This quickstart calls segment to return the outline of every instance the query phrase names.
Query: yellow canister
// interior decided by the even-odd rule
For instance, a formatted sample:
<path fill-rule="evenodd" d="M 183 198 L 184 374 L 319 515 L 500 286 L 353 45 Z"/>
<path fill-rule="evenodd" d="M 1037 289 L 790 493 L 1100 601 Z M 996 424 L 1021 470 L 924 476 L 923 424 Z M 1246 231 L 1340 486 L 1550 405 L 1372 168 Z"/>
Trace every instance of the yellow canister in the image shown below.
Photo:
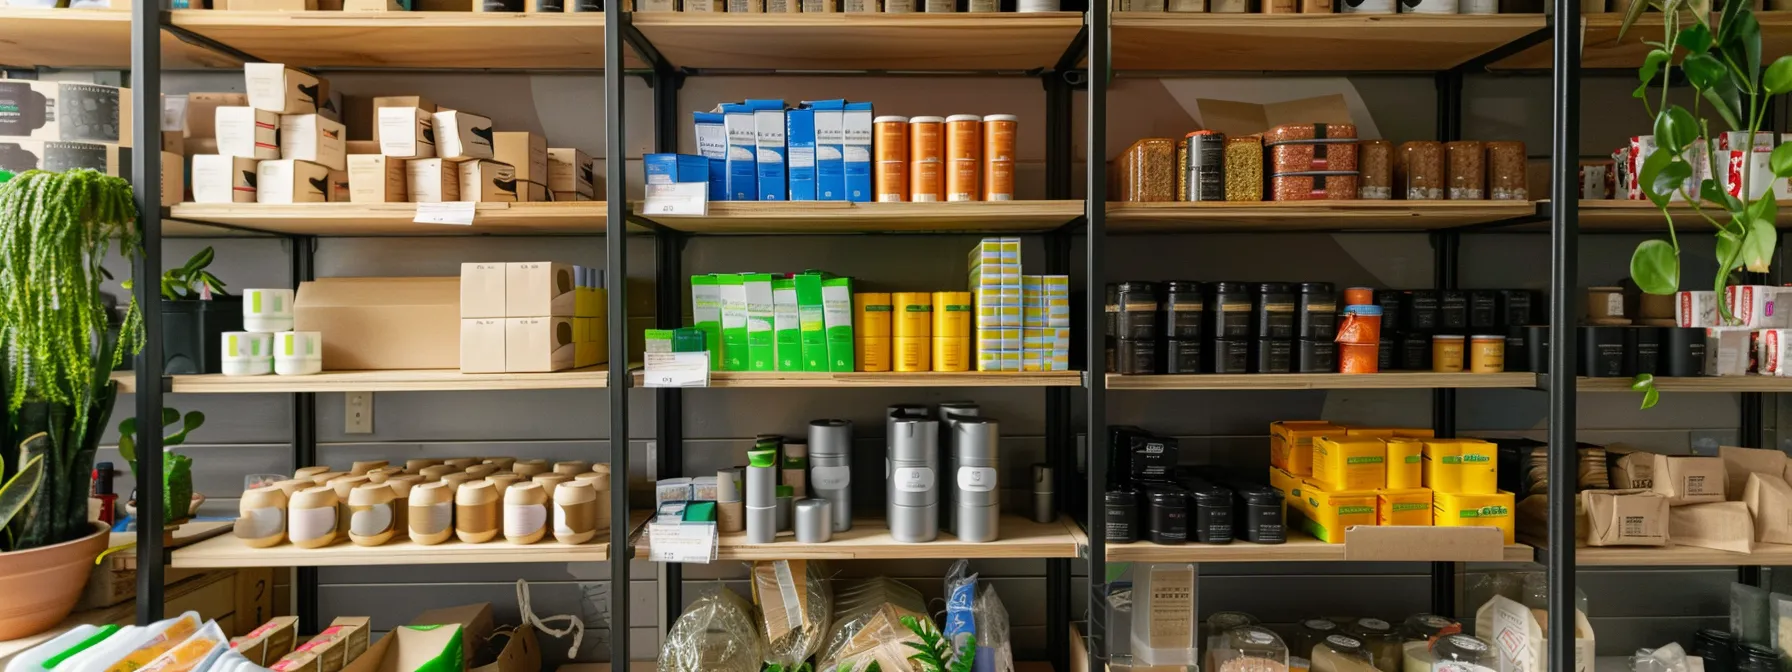
<path fill-rule="evenodd" d="M 855 370 L 862 372 L 888 372 L 892 370 L 891 353 L 891 338 L 861 338 L 856 340 L 854 349 L 855 357 Z"/>
<path fill-rule="evenodd" d="M 1409 488 L 1407 489 L 1389 489 L 1378 491 L 1377 518 L 1377 526 L 1431 526 L 1433 522 L 1432 495 L 1430 490 L 1423 488 Z"/>
<path fill-rule="evenodd" d="M 923 292 L 900 292 L 892 294 L 893 327 L 892 336 L 899 340 L 904 338 L 925 340 L 931 337 L 933 298 L 931 293 Z M 897 370 L 901 370 L 901 345 L 898 344 Z M 926 370 L 924 358 L 921 370 Z"/>
<path fill-rule="evenodd" d="M 932 334 L 933 338 L 968 339 L 970 335 L 973 311 L 971 292 L 934 292 L 933 296 L 932 317 Z"/>
<path fill-rule="evenodd" d="M 933 371 L 942 372 L 961 372 L 970 370 L 970 338 L 944 338 L 936 337 L 932 339 L 933 344 L 932 361 Z"/>
<path fill-rule="evenodd" d="M 894 351 L 893 367 L 896 372 L 925 372 L 931 370 L 931 349 L 933 339 L 926 337 L 914 338 L 898 337 L 893 339 Z"/>
<path fill-rule="evenodd" d="M 1388 439 L 1387 443 L 1386 470 L 1386 487 L 1391 490 L 1403 490 L 1423 487 L 1423 441 L 1408 439 Z"/>
<path fill-rule="evenodd" d="M 892 297 L 890 293 L 857 293 L 853 296 L 857 323 L 855 327 L 855 336 L 860 339 L 886 339 L 892 337 Z M 887 343 L 885 358 L 887 362 Z"/>

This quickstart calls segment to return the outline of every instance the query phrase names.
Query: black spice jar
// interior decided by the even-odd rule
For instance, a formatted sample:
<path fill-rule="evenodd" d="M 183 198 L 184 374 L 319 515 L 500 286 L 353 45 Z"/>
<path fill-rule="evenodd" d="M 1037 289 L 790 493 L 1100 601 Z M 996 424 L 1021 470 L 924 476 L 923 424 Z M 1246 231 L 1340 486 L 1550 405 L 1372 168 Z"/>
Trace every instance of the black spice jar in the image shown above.
<path fill-rule="evenodd" d="M 1214 339 L 1247 339 L 1251 337 L 1252 297 L 1247 285 L 1242 282 L 1212 282 L 1205 286 L 1206 326 Z"/>
<path fill-rule="evenodd" d="M 1110 317 L 1110 335 L 1118 338 L 1141 340 L 1158 338 L 1160 334 L 1158 320 L 1160 310 L 1158 288 L 1155 283 L 1134 281 L 1110 284 L 1107 311 Z"/>
<path fill-rule="evenodd" d="M 1693 653 L 1703 659 L 1706 672 L 1733 672 L 1737 666 L 1734 648 L 1736 641 L 1735 636 L 1729 632 L 1715 629 L 1704 629 L 1695 633 Z"/>
<path fill-rule="evenodd" d="M 1530 372 L 1539 373 L 1549 373 L 1550 326 L 1544 325 L 1531 325 L 1523 328 L 1526 335 L 1526 341 Z"/>
<path fill-rule="evenodd" d="M 1134 491 L 1128 489 L 1108 490 L 1105 496 L 1105 540 L 1110 543 L 1127 543 L 1139 541 L 1138 497 Z"/>
<path fill-rule="evenodd" d="M 1169 339 L 1164 342 L 1164 354 L 1163 358 L 1165 374 L 1197 374 L 1202 373 L 1202 342 L 1197 339 Z"/>
<path fill-rule="evenodd" d="M 1469 290 L 1467 294 L 1469 329 L 1485 333 L 1489 330 L 1497 330 L 1506 326 L 1500 315 L 1498 308 L 1498 292 L 1491 290 Z"/>
<path fill-rule="evenodd" d="M 1142 375 L 1159 373 L 1158 341 L 1154 339 L 1135 339 L 1124 338 L 1115 340 L 1114 357 L 1109 369 L 1125 375 Z"/>
<path fill-rule="evenodd" d="M 1622 376 L 1633 377 L 1640 374 L 1658 374 L 1659 357 L 1662 340 L 1662 327 L 1627 327 L 1623 329 L 1623 345 Z"/>
<path fill-rule="evenodd" d="M 1180 490 L 1158 489 L 1150 489 L 1143 494 L 1146 505 L 1146 539 L 1157 544 L 1182 544 L 1188 542 L 1189 522 L 1188 497 L 1186 492 Z"/>
<path fill-rule="evenodd" d="M 1459 331 L 1467 329 L 1468 323 L 1468 300 L 1466 292 L 1459 290 L 1440 290 L 1438 294 L 1439 298 L 1439 324 L 1441 329 L 1448 331 Z"/>
<path fill-rule="evenodd" d="M 1177 440 L 1173 438 L 1156 436 L 1141 432 L 1130 435 L 1128 449 L 1131 468 L 1129 475 L 1137 479 L 1155 480 L 1168 479 L 1179 460 L 1179 448 Z"/>
<path fill-rule="evenodd" d="M 1382 310 L 1381 324 L 1383 333 L 1401 330 L 1405 324 L 1402 320 L 1407 314 L 1401 308 L 1406 304 L 1408 292 L 1397 290 L 1375 290 L 1374 295 L 1375 305 L 1379 306 Z"/>
<path fill-rule="evenodd" d="M 1205 302 L 1200 283 L 1189 281 L 1169 281 L 1162 284 L 1162 297 L 1160 301 L 1163 311 L 1160 320 L 1165 338 L 1193 340 L 1202 338 L 1205 307 Z"/>
<path fill-rule="evenodd" d="M 1579 351 L 1579 368 L 1578 375 L 1588 377 L 1623 377 L 1624 341 L 1625 327 L 1607 326 L 1583 326 L 1578 329 L 1580 338 Z"/>
<path fill-rule="evenodd" d="M 1338 309 L 1335 288 L 1331 283 L 1315 282 L 1299 283 L 1296 316 L 1296 330 L 1299 338 L 1331 341 L 1336 335 Z"/>
<path fill-rule="evenodd" d="M 1196 542 L 1206 544 L 1230 544 L 1234 538 L 1234 526 L 1232 501 L 1233 495 L 1229 489 L 1217 485 L 1207 484 L 1200 484 L 1190 490 L 1188 499 L 1192 509 L 1194 524 L 1192 528 Z"/>
<path fill-rule="evenodd" d="M 1258 283 L 1254 288 L 1253 301 L 1253 314 L 1255 326 L 1255 337 L 1259 339 L 1290 339 L 1296 336 L 1296 300 L 1293 286 L 1287 283 L 1272 283 Z"/>
<path fill-rule="evenodd" d="M 1513 326 L 1506 329 L 1505 356 L 1506 370 L 1512 372 L 1532 372 L 1527 328 L 1520 326 Z"/>
<path fill-rule="evenodd" d="M 1130 448 L 1134 436 L 1148 437 L 1152 434 L 1137 426 L 1123 425 L 1110 425 L 1108 429 L 1109 435 L 1109 485 L 1128 483 L 1132 469 Z"/>
<path fill-rule="evenodd" d="M 1672 327 L 1663 329 L 1663 345 L 1657 370 L 1663 375 L 1670 377 L 1692 377 L 1703 376 L 1706 351 L 1706 331 L 1701 328 L 1686 328 Z"/>
<path fill-rule="evenodd" d="M 1736 652 L 1735 658 L 1737 672 L 1779 672 L 1782 668 L 1778 651 L 1772 648 L 1753 644 L 1739 643 L 1735 646 Z"/>
<path fill-rule="evenodd" d="M 1390 371 L 1398 369 L 1398 351 L 1400 344 L 1400 337 L 1396 332 L 1383 331 L 1377 348 L 1378 360 L 1378 371 Z"/>
<path fill-rule="evenodd" d="M 1303 373 L 1336 373 L 1337 361 L 1337 354 L 1336 343 L 1331 340 L 1303 340 L 1298 341 L 1296 361 L 1296 372 Z"/>
<path fill-rule="evenodd" d="M 1283 510 L 1284 506 L 1284 493 L 1271 487 L 1255 484 L 1234 484 L 1234 527 L 1236 535 L 1250 542 L 1264 544 L 1277 544 L 1286 542 L 1286 534 Z"/>
<path fill-rule="evenodd" d="M 1514 289 L 1510 290 L 1498 290 L 1497 295 L 1497 311 L 1506 326 L 1513 327 L 1527 326 L 1533 324 L 1533 293 L 1529 290 Z"/>
<path fill-rule="evenodd" d="M 1251 373 L 1292 373 L 1294 341 L 1287 339 L 1256 339 L 1251 342 Z"/>
<path fill-rule="evenodd" d="M 1401 337 L 1396 356 L 1395 369 L 1400 370 L 1429 371 L 1432 367 L 1432 344 L 1430 335 L 1423 333 L 1403 333 Z"/>
<path fill-rule="evenodd" d="M 1437 290 L 1412 290 L 1403 294 L 1399 313 L 1404 321 L 1397 323 L 1403 331 L 1421 332 L 1428 333 L 1440 329 L 1440 296 Z M 1384 324 L 1388 323 L 1384 312 Z"/>
<path fill-rule="evenodd" d="M 1209 373 L 1232 374 L 1250 373 L 1251 340 L 1217 340 L 1212 342 L 1207 358 L 1210 365 L 1207 369 Z"/>

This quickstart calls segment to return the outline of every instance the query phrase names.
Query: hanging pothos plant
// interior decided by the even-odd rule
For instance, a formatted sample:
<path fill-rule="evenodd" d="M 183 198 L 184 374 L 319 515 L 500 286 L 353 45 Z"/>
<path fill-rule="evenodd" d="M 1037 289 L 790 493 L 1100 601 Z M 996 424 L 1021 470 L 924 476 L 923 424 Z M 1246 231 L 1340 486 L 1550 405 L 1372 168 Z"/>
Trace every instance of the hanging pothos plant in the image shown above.
<path fill-rule="evenodd" d="M 40 469 L 39 483 L 22 502 L 2 501 L 0 551 L 22 550 L 70 541 L 94 532 L 87 520 L 87 493 L 94 455 L 118 394 L 109 372 L 140 347 L 143 337 L 140 310 L 133 297 L 118 335 L 108 335 L 109 315 L 99 288 L 106 274 L 101 265 L 116 240 L 119 252 L 134 265 L 142 253 L 136 209 L 128 183 L 87 169 L 56 173 L 33 170 L 0 185 L 0 347 L 3 351 L 7 420 L 0 428 L 0 453 L 8 457 L 6 465 Z"/>
<path fill-rule="evenodd" d="M 1747 0 L 1715 0 L 1723 4 L 1714 14 L 1712 0 L 1651 0 L 1632 3 L 1619 35 L 1628 30 L 1649 6 L 1660 10 L 1663 23 L 1662 41 L 1645 41 L 1652 47 L 1638 71 L 1641 83 L 1634 93 L 1653 117 L 1653 136 L 1658 149 L 1644 158 L 1637 178 L 1642 193 L 1660 210 L 1668 226 L 1668 240 L 1646 240 L 1635 249 L 1630 266 L 1631 277 L 1642 291 L 1662 296 L 1680 291 L 1681 248 L 1669 202 L 1677 197 L 1689 204 L 1695 216 L 1716 229 L 1715 257 L 1718 262 L 1713 284 L 1723 322 L 1734 323 L 1735 317 L 1721 299 L 1734 271 L 1768 272 L 1777 241 L 1777 205 L 1772 189 L 1751 198 L 1746 186 L 1733 195 L 1724 187 L 1729 161 L 1720 153 L 1710 113 L 1730 130 L 1749 134 L 1744 149 L 1752 148 L 1765 118 L 1770 97 L 1792 91 L 1792 56 L 1781 56 L 1763 71 L 1761 30 Z M 1679 66 L 1696 94 L 1692 110 L 1667 102 L 1675 56 L 1683 56 Z M 1770 153 L 1770 169 L 1778 179 L 1792 177 L 1792 144 L 1781 144 Z M 1632 387 L 1644 394 L 1642 408 L 1652 407 L 1660 399 L 1651 374 L 1642 374 L 1633 379 Z M 1702 142 L 1708 177 L 1699 180 L 1693 163 Z M 1742 161 L 1739 185 L 1750 185 L 1751 161 Z"/>

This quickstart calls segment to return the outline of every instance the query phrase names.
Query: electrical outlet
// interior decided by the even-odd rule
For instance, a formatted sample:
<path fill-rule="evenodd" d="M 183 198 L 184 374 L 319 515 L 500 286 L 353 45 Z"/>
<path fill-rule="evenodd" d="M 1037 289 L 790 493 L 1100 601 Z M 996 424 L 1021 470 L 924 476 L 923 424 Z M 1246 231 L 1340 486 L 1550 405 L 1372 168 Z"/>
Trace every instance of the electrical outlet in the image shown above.
<path fill-rule="evenodd" d="M 353 392 L 345 394 L 345 434 L 373 434 L 373 394 L 369 392 Z"/>

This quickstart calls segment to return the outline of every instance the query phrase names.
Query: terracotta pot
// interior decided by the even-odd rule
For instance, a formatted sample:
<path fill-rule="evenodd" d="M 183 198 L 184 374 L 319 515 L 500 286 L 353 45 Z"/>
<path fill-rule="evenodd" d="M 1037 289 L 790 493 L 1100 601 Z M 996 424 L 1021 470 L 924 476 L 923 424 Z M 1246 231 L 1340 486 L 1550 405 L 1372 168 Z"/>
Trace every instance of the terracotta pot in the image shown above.
<path fill-rule="evenodd" d="M 105 528 L 95 525 L 93 534 L 66 543 L 22 551 L 0 553 L 0 595 L 8 596 L 0 602 L 0 641 L 12 640 L 44 632 L 56 625 L 70 614 L 82 593 L 96 558 L 108 547 L 109 535 Z"/>

